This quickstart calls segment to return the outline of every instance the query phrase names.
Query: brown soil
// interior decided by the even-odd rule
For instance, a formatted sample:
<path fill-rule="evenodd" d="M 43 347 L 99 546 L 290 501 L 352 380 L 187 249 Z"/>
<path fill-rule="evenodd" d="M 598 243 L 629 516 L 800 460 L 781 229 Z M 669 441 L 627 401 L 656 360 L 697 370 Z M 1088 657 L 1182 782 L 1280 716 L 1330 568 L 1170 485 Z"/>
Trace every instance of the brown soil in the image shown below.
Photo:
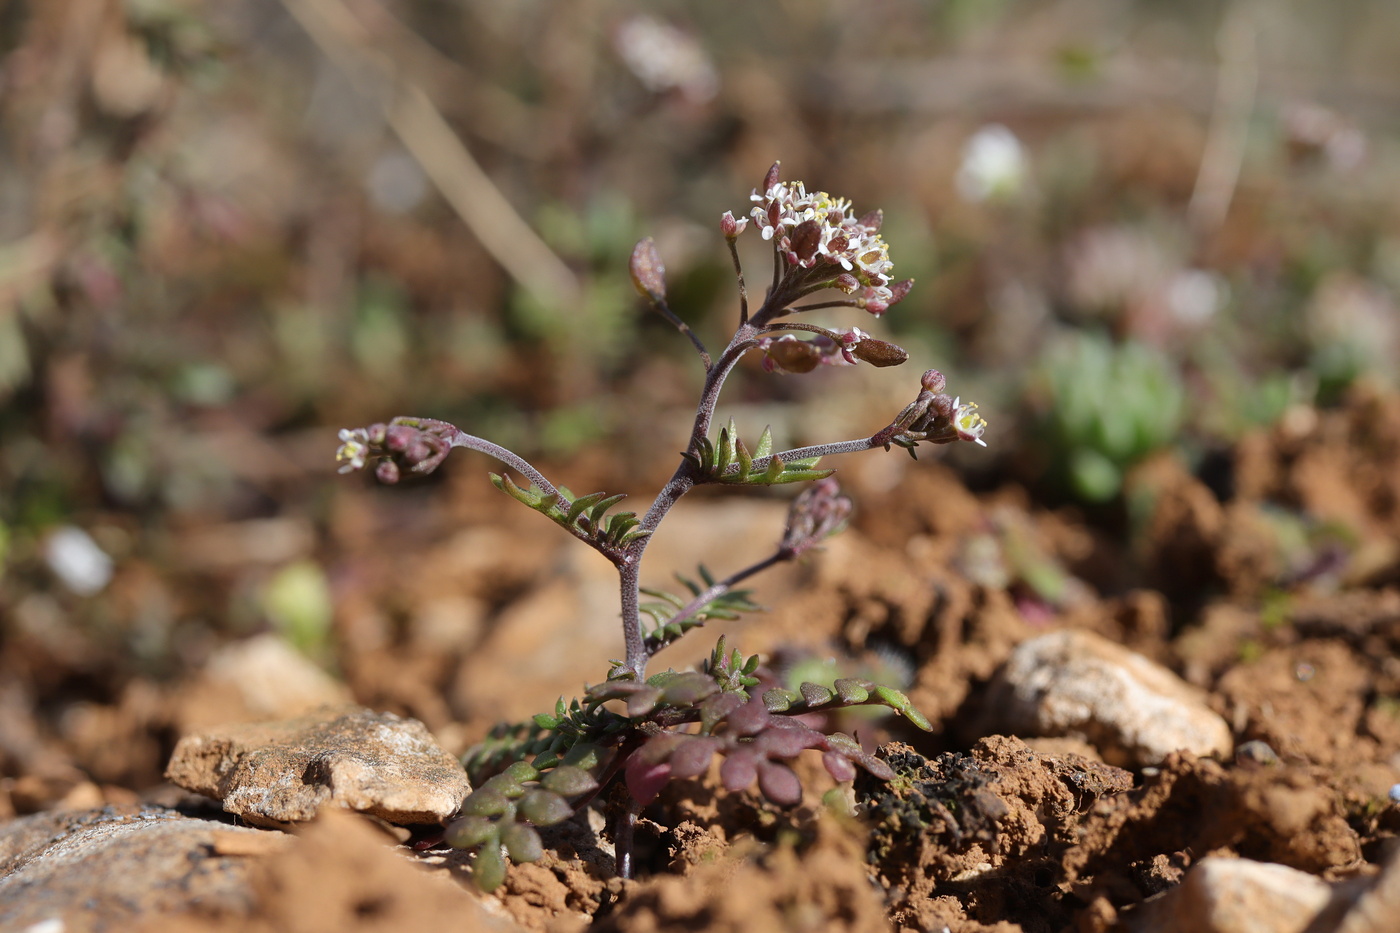
<path fill-rule="evenodd" d="M 1019 489 L 974 495 L 938 463 L 901 464 L 896 473 L 842 471 L 861 509 L 854 528 L 809 562 L 768 579 L 757 595 L 773 612 L 725 629 L 744 649 L 786 659 L 813 652 L 850 664 L 909 670 L 910 695 L 936 726 L 929 736 L 887 721 L 856 726 L 901 776 L 894 784 L 858 779 L 852 795 L 865 820 L 846 818 L 821 797 L 830 786 L 816 766 L 803 773 L 808 797 L 790 812 L 770 812 L 746 794 L 714 796 L 702 781 L 675 785 L 646 813 L 638 834 L 639 879 L 613 880 L 609 842 L 580 823 L 549 835 L 553 849 L 540 864 L 513 868 L 501 892 L 485 898 L 468 891 L 469 859 L 461 854 L 390 857 L 383 837 L 341 820 L 311 827 L 300 846 L 263 854 L 251 873 L 255 896 L 250 915 L 182 917 L 176 927 L 371 930 L 475 922 L 540 930 L 797 930 L 1108 931 L 1119 927 L 1145 899 L 1172 887 L 1204 856 L 1230 854 L 1291 866 L 1330 881 L 1374 874 L 1400 824 L 1388 794 L 1400 773 L 1400 398 L 1360 393 L 1338 413 L 1302 412 L 1238 445 L 1227 480 L 1208 487 L 1174 460 L 1148 462 L 1129 479 L 1132 537 L 1106 521 L 1038 507 Z M 358 702 L 420 718 L 456 753 L 501 716 L 527 716 L 600 674 L 615 645 L 610 569 L 479 484 L 478 470 L 461 469 L 439 490 L 435 512 L 356 489 L 340 494 L 332 522 L 339 666 Z M 1204 690 L 1235 733 L 1235 760 L 1218 761 L 1177 754 L 1158 766 L 1129 771 L 1109 765 L 1084 741 L 987 734 L 986 683 L 1020 640 L 1065 625 L 1095 630 L 1161 663 Z M 7 739 L 0 816 L 134 801 L 155 786 L 174 737 L 189 721 L 216 718 L 194 702 L 210 690 L 197 669 L 175 685 L 140 679 L 60 720 L 44 720 L 24 691 L 64 673 L 62 653 L 37 637 L 6 651 L 30 653 L 25 677 L 0 690 Z M 678 534 L 657 541 L 653 573 L 703 560 L 721 568 L 763 549 L 781 518 L 781 505 L 708 499 L 677 515 Z M 713 643 L 700 633 L 660 664 L 684 664 Z M 989 540 L 1003 559 L 993 574 L 984 560 Z M 732 540 L 702 529 L 744 523 Z M 385 551 L 381 541 L 393 530 L 406 549 Z"/>

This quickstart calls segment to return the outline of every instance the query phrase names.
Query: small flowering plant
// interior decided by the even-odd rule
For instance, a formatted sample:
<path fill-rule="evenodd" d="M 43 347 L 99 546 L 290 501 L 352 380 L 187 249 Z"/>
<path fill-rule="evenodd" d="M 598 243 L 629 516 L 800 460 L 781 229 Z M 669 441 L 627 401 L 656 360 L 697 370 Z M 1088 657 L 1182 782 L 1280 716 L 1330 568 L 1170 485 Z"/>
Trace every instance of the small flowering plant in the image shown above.
<path fill-rule="evenodd" d="M 668 306 L 663 262 L 650 238 L 638 243 L 631 257 L 630 274 L 639 293 L 693 343 L 706 374 L 686 449 L 672 476 L 643 513 L 614 509 L 625 496 L 601 492 L 579 495 L 554 484 L 516 453 L 440 420 L 407 417 L 339 433 L 341 473 L 372 467 L 382 483 L 435 470 L 457 446 L 487 453 L 523 478 L 524 486 L 503 473 L 490 475 L 497 488 L 550 519 L 613 563 L 619 575 L 625 656 L 581 696 L 521 724 L 499 726 L 465 757 L 475 788 L 444 835 L 449 845 L 475 849 L 474 876 L 485 891 L 502 883 L 508 859 L 532 862 L 544 853 L 537 827 L 559 823 L 602 792 L 615 806 L 613 829 L 619 875 L 631 874 L 631 834 L 637 816 L 671 780 L 704 776 L 718 760 L 718 781 L 731 793 L 757 786 L 764 798 L 780 807 L 798 803 L 803 789 L 789 762 L 805 751 L 817 752 L 834 781 L 851 781 L 858 767 L 882 779 L 893 777 L 888 767 L 844 733 L 825 734 L 800 716 L 855 706 L 886 706 L 925 730 L 930 725 L 899 690 L 860 678 L 780 686 L 755 657 L 728 648 L 723 637 L 700 670 L 648 673 L 649 662 L 661 650 L 705 623 L 757 609 L 740 583 L 772 566 L 798 558 L 844 527 L 852 507 L 820 460 L 832 455 L 899 446 L 914 454 L 919 443 L 982 442 L 986 423 L 972 405 L 944 394 L 945 378 L 933 369 L 923 374 L 917 396 L 887 424 L 867 437 L 776 452 L 767 428 L 750 447 L 731 420 L 714 432 L 715 413 L 724 381 L 746 354 L 758 352 L 768 372 L 801 374 L 823 365 L 893 366 L 907 361 L 907 352 L 856 327 L 840 332 L 798 319 L 808 310 L 847 307 L 878 317 L 907 296 L 913 281 L 894 281 L 878 210 L 856 218 L 848 201 L 781 180 L 776 162 L 754 194 L 750 218 L 722 215 L 720 226 L 736 270 L 739 302 L 738 327 L 717 357 Z M 717 580 L 702 566 L 681 595 L 642 586 L 642 562 L 649 538 L 683 494 L 702 484 L 766 485 L 809 483 L 793 502 L 783 535 L 769 557 Z M 736 243 L 751 222 L 773 247 L 772 277 L 761 305 L 751 310 Z"/>

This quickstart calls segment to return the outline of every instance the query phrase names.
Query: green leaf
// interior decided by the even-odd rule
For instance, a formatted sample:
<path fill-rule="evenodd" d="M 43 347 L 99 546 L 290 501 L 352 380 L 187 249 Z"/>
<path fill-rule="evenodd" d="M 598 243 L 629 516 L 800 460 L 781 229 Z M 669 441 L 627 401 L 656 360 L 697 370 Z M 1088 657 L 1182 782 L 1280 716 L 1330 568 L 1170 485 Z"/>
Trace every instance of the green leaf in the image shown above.
<path fill-rule="evenodd" d="M 844 703 L 852 704 L 865 702 L 869 697 L 869 691 L 873 684 L 858 678 L 839 678 L 834 683 L 835 691 Z"/>
<path fill-rule="evenodd" d="M 593 774 L 581 767 L 574 765 L 560 765 L 545 774 L 541 781 L 541 786 L 545 789 L 566 798 L 588 793 L 598 788 L 599 784 Z"/>
<path fill-rule="evenodd" d="M 801 701 L 801 695 L 795 691 L 779 687 L 775 687 L 765 692 L 762 698 L 767 710 L 772 713 L 785 712 L 789 710 L 795 702 Z"/>
<path fill-rule="evenodd" d="M 739 465 L 738 477 L 741 482 L 746 481 L 752 469 L 753 459 L 746 447 L 741 439 L 736 438 L 735 443 L 736 453 Z"/>
<path fill-rule="evenodd" d="M 573 815 L 573 810 L 559 793 L 541 789 L 532 789 L 525 794 L 519 806 L 519 814 L 535 826 L 549 826 L 563 821 Z"/>
<path fill-rule="evenodd" d="M 480 848 L 472 864 L 472 878 L 478 889 L 485 893 L 490 893 L 500 886 L 505 877 L 506 866 L 500 845 L 488 845 Z"/>
<path fill-rule="evenodd" d="M 924 731 L 932 731 L 932 727 L 928 720 L 916 709 L 912 705 L 907 696 L 899 690 L 886 686 L 877 686 L 873 689 L 875 694 L 883 704 L 898 712 L 914 725 Z"/>
<path fill-rule="evenodd" d="M 480 815 L 468 815 L 457 820 L 450 825 L 445 836 L 445 841 L 454 848 L 470 848 L 498 840 L 498 823 Z"/>
<path fill-rule="evenodd" d="M 522 760 L 511 764 L 502 774 L 513 783 L 520 784 L 537 779 L 540 773 L 528 762 Z"/>
<path fill-rule="evenodd" d="M 593 505 L 589 513 L 590 520 L 596 525 L 598 525 L 607 511 L 623 499 L 626 498 L 626 494 L 616 494 L 602 499 Z"/>
<path fill-rule="evenodd" d="M 504 793 L 493 787 L 484 786 L 472 792 L 464 801 L 461 808 L 462 814 L 486 817 L 499 816 L 511 807 L 511 803 Z"/>
<path fill-rule="evenodd" d="M 500 841 L 505 847 L 511 859 L 518 863 L 527 863 L 539 860 L 544 854 L 541 840 L 538 833 L 532 827 L 518 823 L 512 823 L 501 830 Z"/>
<path fill-rule="evenodd" d="M 772 452 L 773 442 L 771 427 L 766 425 L 756 446 L 754 453 L 754 458 L 761 458 L 769 456 Z"/>
<path fill-rule="evenodd" d="M 597 492 L 573 500 L 565 518 L 565 523 L 572 526 L 583 512 L 593 507 L 608 496 L 605 492 Z"/>

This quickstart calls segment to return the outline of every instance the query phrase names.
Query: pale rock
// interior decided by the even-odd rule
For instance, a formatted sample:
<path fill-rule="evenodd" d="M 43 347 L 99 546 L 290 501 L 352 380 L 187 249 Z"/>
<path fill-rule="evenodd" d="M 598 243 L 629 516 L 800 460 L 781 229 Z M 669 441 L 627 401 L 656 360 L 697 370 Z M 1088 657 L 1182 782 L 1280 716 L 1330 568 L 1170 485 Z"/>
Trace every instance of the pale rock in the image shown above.
<path fill-rule="evenodd" d="M 1315 928 L 1311 925 L 1328 907 L 1336 893 L 1333 886 L 1315 876 L 1283 865 L 1228 857 L 1206 857 L 1190 869 L 1181 884 L 1145 905 L 1130 924 L 1131 933 L 1163 933 L 1188 930 L 1194 933 L 1298 933 Z"/>
<path fill-rule="evenodd" d="M 1233 747 L 1230 729 L 1224 720 L 1207 706 L 1204 694 L 1165 668 L 1101 636 L 1083 630 L 1062 630 L 1030 639 L 1017 646 L 994 681 L 987 708 L 993 729 L 1021 736 L 1067 736 L 1088 741 L 1112 764 L 1129 767 L 1158 764 L 1174 751 L 1186 751 L 1199 756 L 1228 757 Z"/>
<path fill-rule="evenodd" d="M 49 811 L 0 825 L 0 930 L 45 929 L 44 924 L 66 930 L 129 929 L 143 916 L 167 913 L 196 903 L 211 911 L 243 912 L 252 908 L 248 855 L 277 852 L 293 841 L 290 836 L 189 818 L 169 809 L 136 805 L 84 811 Z"/>
<path fill-rule="evenodd" d="M 177 744 L 165 776 L 180 787 L 220 800 L 226 812 L 237 814 L 255 825 L 269 826 L 311 820 L 323 806 L 338 806 L 402 825 L 439 824 L 455 813 L 471 787 L 458 761 L 442 749 L 419 721 L 355 707 L 325 710 L 292 720 L 221 727 L 185 737 Z"/>

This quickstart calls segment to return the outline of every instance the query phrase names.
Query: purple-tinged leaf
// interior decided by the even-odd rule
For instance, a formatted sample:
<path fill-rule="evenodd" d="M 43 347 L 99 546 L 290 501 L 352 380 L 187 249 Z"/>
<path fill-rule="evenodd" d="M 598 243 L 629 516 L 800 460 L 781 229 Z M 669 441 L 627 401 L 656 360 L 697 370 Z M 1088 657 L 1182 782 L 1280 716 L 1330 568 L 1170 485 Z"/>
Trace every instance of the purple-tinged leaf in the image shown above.
<path fill-rule="evenodd" d="M 725 692 L 708 697 L 700 704 L 701 720 L 701 729 L 705 734 L 711 732 L 718 723 L 745 703 L 747 699 L 743 693 Z"/>
<path fill-rule="evenodd" d="M 833 751 L 827 751 L 822 753 L 822 762 L 828 772 L 837 783 L 842 783 L 853 780 L 856 775 L 856 768 L 849 759 Z"/>
<path fill-rule="evenodd" d="M 751 748 L 742 747 L 727 754 L 720 769 L 720 777 L 722 785 L 731 792 L 741 791 L 752 785 L 757 777 L 756 756 Z"/>
<path fill-rule="evenodd" d="M 767 799 L 782 806 L 793 806 L 800 802 L 802 797 L 802 787 L 797 775 L 786 765 L 779 762 L 760 760 L 757 765 L 757 774 L 760 790 Z"/>
<path fill-rule="evenodd" d="M 624 769 L 626 783 L 630 794 L 639 806 L 645 806 L 652 802 L 670 779 L 672 770 L 669 762 L 654 764 L 647 763 L 640 754 L 634 754 L 629 757 Z"/>
<path fill-rule="evenodd" d="M 644 716 L 653 711 L 663 692 L 658 688 L 647 685 L 633 692 L 626 699 L 626 710 L 629 717 L 635 718 Z"/>
<path fill-rule="evenodd" d="M 784 722 L 784 719 L 775 719 L 775 728 L 769 728 L 756 737 L 753 743 L 760 753 L 770 757 L 789 759 L 797 757 L 802 751 L 822 745 L 825 738 L 821 733 L 802 724 L 787 720 L 791 725 L 777 728 L 776 723 Z"/>
<path fill-rule="evenodd" d="M 762 699 L 754 698 L 741 706 L 728 716 L 725 720 L 729 728 L 735 735 L 742 736 L 755 734 L 767 726 L 771 717 Z"/>
<path fill-rule="evenodd" d="M 808 707 L 818 707 L 829 703 L 834 697 L 833 692 L 828 688 L 812 682 L 804 682 L 800 684 L 799 690 L 805 703 Z"/>
<path fill-rule="evenodd" d="M 670 756 L 673 778 L 686 779 L 699 776 L 706 771 L 714 754 L 723 743 L 720 739 L 709 736 L 700 735 L 688 737 Z"/>
<path fill-rule="evenodd" d="M 891 767 L 884 761 L 871 755 L 864 755 L 858 762 L 874 777 L 887 781 L 893 780 L 895 773 Z"/>
<path fill-rule="evenodd" d="M 719 687 L 711 677 L 697 671 L 681 673 L 666 683 L 659 685 L 662 690 L 662 701 L 668 704 L 682 707 L 691 706 L 719 691 Z"/>

